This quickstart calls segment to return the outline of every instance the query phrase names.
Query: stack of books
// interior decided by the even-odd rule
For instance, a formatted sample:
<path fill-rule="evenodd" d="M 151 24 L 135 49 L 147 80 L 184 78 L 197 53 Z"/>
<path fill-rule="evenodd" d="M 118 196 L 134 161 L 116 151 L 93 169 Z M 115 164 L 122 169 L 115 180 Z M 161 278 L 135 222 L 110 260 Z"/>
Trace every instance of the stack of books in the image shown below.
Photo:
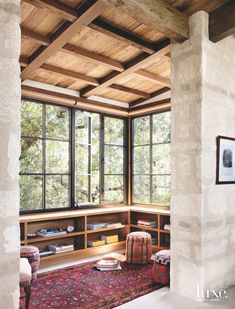
<path fill-rule="evenodd" d="M 67 233 L 67 231 L 65 231 L 61 228 L 53 228 L 47 229 L 44 228 L 40 229 L 37 233 L 37 235 L 44 237 L 48 237 L 60 235 L 63 235 Z"/>
<path fill-rule="evenodd" d="M 104 235 L 101 235 L 101 240 L 104 240 L 105 242 L 105 244 L 115 243 L 119 241 L 119 238 L 117 234 L 115 235 L 106 235 L 108 236 Z"/>
<path fill-rule="evenodd" d="M 73 244 L 67 245 L 69 244 L 55 244 L 53 245 L 48 245 L 48 250 L 52 251 L 53 255 L 54 254 L 62 253 L 70 251 L 74 251 L 74 246 Z"/>
<path fill-rule="evenodd" d="M 122 268 L 120 264 L 120 261 L 116 259 L 110 259 L 106 258 L 108 259 L 104 259 L 97 261 L 97 262 L 95 266 L 98 270 L 103 271 L 110 271 L 121 270 Z"/>
<path fill-rule="evenodd" d="M 148 227 L 154 228 L 157 227 L 157 222 L 155 221 L 142 220 L 138 220 L 137 223 L 137 225 Z"/>

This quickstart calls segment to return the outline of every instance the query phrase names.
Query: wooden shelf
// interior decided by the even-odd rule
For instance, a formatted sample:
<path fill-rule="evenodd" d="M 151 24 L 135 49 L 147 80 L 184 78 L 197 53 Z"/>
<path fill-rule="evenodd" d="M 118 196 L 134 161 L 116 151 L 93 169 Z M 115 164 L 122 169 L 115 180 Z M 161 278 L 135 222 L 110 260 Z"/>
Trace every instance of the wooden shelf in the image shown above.
<path fill-rule="evenodd" d="M 138 225 L 131 224 L 130 226 L 136 228 L 146 230 L 157 232 L 157 228 L 153 228 L 149 227 L 145 226 L 147 227 Z"/>
<path fill-rule="evenodd" d="M 71 237 L 73 237 L 81 235 L 83 235 L 86 233 L 84 232 L 72 232 L 74 233 L 69 233 L 62 235 L 58 235 L 47 237 L 43 237 L 39 236 L 34 238 L 28 238 L 28 244 L 32 244 L 33 243 L 45 241 L 64 238 Z"/>
<path fill-rule="evenodd" d="M 126 237 L 129 232 L 136 230 L 144 230 L 149 232 L 158 241 L 153 246 L 153 253 L 163 249 L 169 249 L 168 247 L 160 246 L 165 244 L 165 236 L 170 234 L 168 230 L 163 230 L 164 225 L 170 223 L 169 212 L 155 209 L 144 209 L 144 207 L 131 207 L 123 206 L 121 207 L 113 207 L 100 209 L 78 210 L 64 212 L 37 214 L 21 216 L 20 220 L 21 228 L 21 245 L 25 245 L 29 244 L 37 246 L 40 250 L 44 250 L 49 244 L 69 244 L 73 243 L 75 250 L 41 257 L 40 267 L 44 267 L 72 261 L 96 255 L 102 254 L 126 248 Z M 27 233 L 35 233 L 42 228 L 53 228 L 60 227 L 66 230 L 68 225 L 73 225 L 78 232 L 75 232 L 47 237 L 38 236 L 34 238 L 27 237 Z M 119 240 L 117 243 L 107 244 L 95 247 L 88 247 L 86 242 L 99 239 L 102 233 L 107 235 L 118 234 Z M 96 222 L 121 222 L 122 226 L 91 230 L 87 230 L 87 224 Z M 154 221 L 158 224 L 155 228 L 137 225 L 138 219 Z"/>
<path fill-rule="evenodd" d="M 114 230 L 122 229 L 126 227 L 128 227 L 128 225 L 122 225 L 118 227 L 108 228 L 107 228 L 92 230 L 87 230 L 86 233 L 89 234 L 97 233 L 102 232 Z"/>

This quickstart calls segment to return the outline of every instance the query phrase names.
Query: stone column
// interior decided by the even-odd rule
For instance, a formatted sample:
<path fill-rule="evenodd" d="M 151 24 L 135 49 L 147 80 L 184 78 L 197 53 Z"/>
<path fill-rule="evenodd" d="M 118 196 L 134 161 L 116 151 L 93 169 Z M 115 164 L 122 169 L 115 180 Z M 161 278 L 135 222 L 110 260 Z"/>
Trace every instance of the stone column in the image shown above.
<path fill-rule="evenodd" d="M 234 86 L 235 76 L 235 37 L 231 36 L 216 44 L 209 41 L 208 36 L 208 14 L 204 12 L 198 12 L 190 18 L 190 39 L 181 44 L 173 43 L 172 56 L 172 86 L 171 90 L 172 114 L 172 191 L 171 210 L 172 222 L 171 233 L 172 237 L 171 242 L 172 259 L 171 266 L 171 291 L 179 295 L 202 301 L 202 291 L 225 289 L 230 285 L 235 284 L 235 191 L 235 185 L 215 185 L 216 169 L 216 135 L 222 135 L 235 137 L 235 90 Z"/>
<path fill-rule="evenodd" d="M 20 96 L 21 92 L 20 85 L 20 67 L 18 62 L 20 51 L 20 0 L 0 0 L 0 96 L 1 100 L 0 105 L 0 224 L 1 228 L 0 239 L 0 298 L 1 302 L 0 307 L 6 309 L 19 308 L 19 293 L 18 289 L 19 277 L 19 187 L 18 183 L 19 167 L 20 141 Z"/>

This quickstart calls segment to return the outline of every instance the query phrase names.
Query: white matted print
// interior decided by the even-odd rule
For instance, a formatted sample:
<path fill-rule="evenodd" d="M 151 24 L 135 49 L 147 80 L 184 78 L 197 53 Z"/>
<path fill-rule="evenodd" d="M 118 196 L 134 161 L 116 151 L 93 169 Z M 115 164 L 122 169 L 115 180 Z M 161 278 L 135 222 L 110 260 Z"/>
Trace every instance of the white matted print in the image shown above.
<path fill-rule="evenodd" d="M 235 183 L 235 138 L 228 137 L 222 136 L 218 136 L 217 139 L 217 157 L 216 178 L 216 184 L 228 184 Z"/>

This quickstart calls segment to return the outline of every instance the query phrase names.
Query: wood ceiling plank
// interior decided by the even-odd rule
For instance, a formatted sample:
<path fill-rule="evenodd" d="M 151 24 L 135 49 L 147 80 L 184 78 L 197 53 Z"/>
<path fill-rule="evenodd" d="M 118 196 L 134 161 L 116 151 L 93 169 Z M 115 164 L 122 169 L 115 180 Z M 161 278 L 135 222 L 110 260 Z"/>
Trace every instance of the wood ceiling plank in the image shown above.
<path fill-rule="evenodd" d="M 122 85 L 117 84 L 113 84 L 108 87 L 110 88 L 120 91 L 132 94 L 139 96 L 143 98 L 149 99 L 150 98 L 150 94 L 147 93 L 136 89 L 127 87 Z"/>
<path fill-rule="evenodd" d="M 45 70 L 48 71 L 63 75 L 69 77 L 70 77 L 76 80 L 81 80 L 91 85 L 97 86 L 99 85 L 99 81 L 96 79 L 80 73 L 65 69 L 60 68 L 52 65 L 47 64 L 43 64 L 40 68 Z"/>
<path fill-rule="evenodd" d="M 189 33 L 189 19 L 187 15 L 183 13 L 171 6 L 164 0 L 118 0 L 103 0 L 106 4 L 116 9 L 121 13 L 127 14 L 140 22 L 160 32 L 166 36 L 178 42 L 181 42 L 188 39 Z"/>
<path fill-rule="evenodd" d="M 98 16 L 107 8 L 103 1 L 99 0 L 84 11 L 84 9 L 81 10 L 81 14 L 76 20 L 76 21 L 71 24 L 67 24 L 58 30 L 52 41 L 48 47 L 40 48 L 33 58 L 29 65 L 23 70 L 21 76 L 22 80 L 23 80 L 30 76 L 31 73 L 38 68 L 50 57 L 59 49 L 63 47 L 72 37 L 76 35 L 93 20 Z"/>
<path fill-rule="evenodd" d="M 49 37 L 42 35 L 39 34 L 33 31 L 22 26 L 21 27 L 21 34 L 23 38 L 29 39 L 41 45 L 48 46 L 50 44 L 50 40 Z"/>
<path fill-rule="evenodd" d="M 59 1 L 53 0 L 23 0 L 23 1 L 40 8 L 46 9 L 52 13 L 56 14 L 57 15 L 61 18 L 67 20 L 71 22 L 74 22 L 77 18 L 77 10 L 71 7 L 66 5 Z"/>
<path fill-rule="evenodd" d="M 235 3 L 234 1 L 230 1 L 213 12 L 209 15 L 209 36 L 211 41 L 216 42 L 230 35 L 235 34 Z"/>
<path fill-rule="evenodd" d="M 136 57 L 125 65 L 125 71 L 120 73 L 113 71 L 100 80 L 100 85 L 97 87 L 89 86 L 81 90 L 81 96 L 89 97 L 89 96 L 94 94 L 98 91 L 102 90 L 117 82 L 119 80 L 125 77 L 130 74 L 135 72 L 140 69 L 147 66 L 158 58 L 159 58 L 163 55 L 167 54 L 170 50 L 170 41 L 171 40 L 167 39 L 166 40 L 158 44 L 158 51 L 151 55 L 149 55 L 145 53 L 143 53 Z"/>
<path fill-rule="evenodd" d="M 136 48 L 142 51 L 147 53 L 152 54 L 156 51 L 155 50 L 154 44 L 151 44 L 142 39 L 134 34 L 122 29 L 112 25 L 106 22 L 99 18 L 97 18 L 87 27 L 91 27 L 90 28 L 100 32 L 109 36 L 123 42 Z"/>
<path fill-rule="evenodd" d="M 94 62 L 108 67 L 119 72 L 125 71 L 123 65 L 119 62 L 104 56 L 76 46 L 70 44 L 66 44 L 63 48 L 62 50 L 71 54 L 81 57 L 85 58 Z"/>
<path fill-rule="evenodd" d="M 151 72 L 141 69 L 140 69 L 135 72 L 135 73 L 146 78 L 159 84 L 165 86 L 170 87 L 170 79 L 166 78 Z"/>

